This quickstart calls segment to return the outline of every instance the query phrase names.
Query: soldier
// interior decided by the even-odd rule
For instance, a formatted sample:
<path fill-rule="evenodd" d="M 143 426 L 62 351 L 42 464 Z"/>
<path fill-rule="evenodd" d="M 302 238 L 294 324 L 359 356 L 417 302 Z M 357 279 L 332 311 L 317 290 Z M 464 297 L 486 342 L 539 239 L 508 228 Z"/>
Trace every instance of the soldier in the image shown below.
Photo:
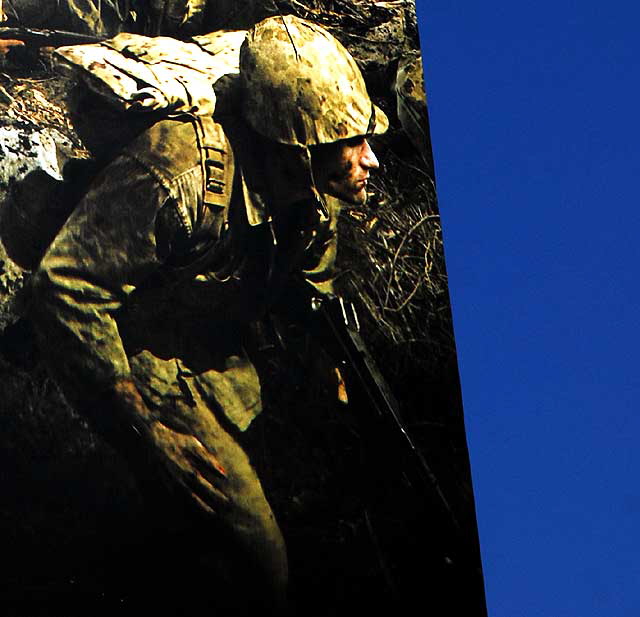
<path fill-rule="evenodd" d="M 43 352 L 68 401 L 128 460 L 141 485 L 155 485 L 158 468 L 177 499 L 182 496 L 212 524 L 221 525 L 245 554 L 243 577 L 251 571 L 270 594 L 274 607 L 282 605 L 287 579 L 287 558 L 283 538 L 258 478 L 239 441 L 261 409 L 259 378 L 251 356 L 250 324 L 261 317 L 284 289 L 295 285 L 303 296 L 331 293 L 339 200 L 361 205 L 366 200 L 368 177 L 379 165 L 366 139 L 387 129 L 387 117 L 370 100 L 361 74 L 351 55 L 333 36 L 315 24 L 291 16 L 265 19 L 250 30 L 240 53 L 240 112 L 197 120 L 190 117 L 162 120 L 136 138 L 100 174 L 50 246 L 33 278 L 33 318 Z"/>

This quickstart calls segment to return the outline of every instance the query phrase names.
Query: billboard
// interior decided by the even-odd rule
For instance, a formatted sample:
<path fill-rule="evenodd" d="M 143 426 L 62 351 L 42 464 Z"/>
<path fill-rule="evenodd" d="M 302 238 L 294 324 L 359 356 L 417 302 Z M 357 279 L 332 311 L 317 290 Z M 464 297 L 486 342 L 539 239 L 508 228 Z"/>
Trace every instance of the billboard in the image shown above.
<path fill-rule="evenodd" d="M 3 436 L 0 441 L 7 495 L 2 526 L 13 570 L 2 586 L 10 615 L 214 611 L 224 614 L 340 615 L 376 609 L 403 613 L 418 604 L 424 612 L 486 614 L 475 516 L 430 138 L 414 1 L 184 2 L 53 3 L 46 23 L 29 2 L 4 6 L 0 188 L 1 287 L 0 303 Z"/>

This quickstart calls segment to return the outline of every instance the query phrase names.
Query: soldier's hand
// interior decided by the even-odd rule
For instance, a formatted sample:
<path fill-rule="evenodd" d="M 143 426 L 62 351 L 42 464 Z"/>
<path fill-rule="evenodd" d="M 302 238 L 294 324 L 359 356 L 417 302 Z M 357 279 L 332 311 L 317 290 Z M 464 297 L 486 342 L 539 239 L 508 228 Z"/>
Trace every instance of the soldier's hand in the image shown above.
<path fill-rule="evenodd" d="M 132 380 L 121 380 L 115 384 L 112 393 L 123 415 L 133 426 L 149 447 L 148 455 L 157 460 L 172 481 L 176 482 L 192 496 L 207 511 L 212 512 L 227 501 L 224 491 L 224 486 L 227 481 L 227 473 L 223 466 L 198 438 L 189 433 L 181 432 L 178 428 L 166 425 L 153 418 Z"/>
<path fill-rule="evenodd" d="M 227 479 L 227 472 L 216 458 L 203 444 L 198 438 L 190 434 L 186 434 L 156 421 L 150 425 L 150 439 L 166 471 L 173 480 L 178 482 L 206 511 L 214 512 L 227 501 L 223 489 Z"/>
<path fill-rule="evenodd" d="M 138 390 L 131 379 L 121 379 L 115 383 L 107 394 L 106 400 L 108 401 L 108 405 L 114 405 L 117 410 L 134 419 L 148 419 L 150 416 L 150 412 L 144 403 Z"/>

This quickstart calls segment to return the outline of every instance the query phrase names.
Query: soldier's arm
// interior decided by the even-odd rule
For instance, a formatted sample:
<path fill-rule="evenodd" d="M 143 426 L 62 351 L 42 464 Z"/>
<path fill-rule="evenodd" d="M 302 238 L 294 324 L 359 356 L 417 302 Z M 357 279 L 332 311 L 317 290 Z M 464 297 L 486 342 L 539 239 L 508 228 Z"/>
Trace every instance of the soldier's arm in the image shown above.
<path fill-rule="evenodd" d="M 171 234 L 161 233 L 163 214 L 176 205 L 162 187 L 142 166 L 122 156 L 109 166 L 80 203 L 50 247 L 33 279 L 33 319 L 43 352 L 53 373 L 70 402 L 83 410 L 106 439 L 128 456 L 140 446 L 157 459 L 167 472 L 207 510 L 211 508 L 207 500 L 215 491 L 208 479 L 219 473 L 217 460 L 195 436 L 181 432 L 153 417 L 133 382 L 115 317 L 129 293 L 162 265 L 164 258 L 171 259 Z"/>
<path fill-rule="evenodd" d="M 126 157 L 120 157 L 105 169 L 76 208 L 44 256 L 32 282 L 33 297 L 32 316 L 43 354 L 66 395 L 73 400 L 108 390 L 117 382 L 130 379 L 129 365 L 114 317 L 129 292 L 162 264 L 156 239 L 156 215 L 167 200 L 167 192 L 141 165 Z"/>

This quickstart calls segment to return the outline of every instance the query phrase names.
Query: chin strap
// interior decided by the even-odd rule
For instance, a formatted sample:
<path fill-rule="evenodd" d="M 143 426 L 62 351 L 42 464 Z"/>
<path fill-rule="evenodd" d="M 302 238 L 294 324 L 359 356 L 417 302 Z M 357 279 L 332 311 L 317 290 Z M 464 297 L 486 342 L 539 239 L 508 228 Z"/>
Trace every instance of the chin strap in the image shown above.
<path fill-rule="evenodd" d="M 303 150 L 302 157 L 304 164 L 310 180 L 310 187 L 315 200 L 317 209 L 322 218 L 327 219 L 329 218 L 329 212 L 326 201 L 325 196 L 321 193 L 317 189 L 313 172 L 310 149 L 307 145 Z"/>

